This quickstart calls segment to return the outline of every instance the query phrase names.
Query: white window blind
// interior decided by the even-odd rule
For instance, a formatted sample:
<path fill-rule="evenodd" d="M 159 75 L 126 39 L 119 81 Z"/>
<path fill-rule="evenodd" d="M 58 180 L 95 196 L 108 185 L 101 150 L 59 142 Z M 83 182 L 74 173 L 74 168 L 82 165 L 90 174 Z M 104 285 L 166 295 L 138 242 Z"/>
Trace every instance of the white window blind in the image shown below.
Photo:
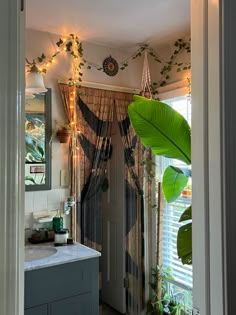
<path fill-rule="evenodd" d="M 163 264 L 163 268 L 169 267 L 171 268 L 175 283 L 187 288 L 190 289 L 192 288 L 192 266 L 187 265 L 183 265 L 181 261 L 177 255 L 177 234 L 179 227 L 184 224 L 178 222 L 180 217 L 183 212 L 191 203 L 191 196 L 182 195 L 173 203 L 164 203 L 163 218 L 163 235 L 162 242 Z M 168 104 L 183 115 L 188 121 L 190 124 L 191 118 L 191 105 L 187 97 L 185 96 L 163 101 Z M 168 159 L 163 157 L 157 157 L 157 171 L 159 175 L 159 178 L 161 178 L 165 169 L 169 165 L 173 165 L 177 167 L 186 167 L 186 165 L 180 161 L 172 159 Z M 189 186 L 191 186 L 191 179 L 189 182 Z"/>

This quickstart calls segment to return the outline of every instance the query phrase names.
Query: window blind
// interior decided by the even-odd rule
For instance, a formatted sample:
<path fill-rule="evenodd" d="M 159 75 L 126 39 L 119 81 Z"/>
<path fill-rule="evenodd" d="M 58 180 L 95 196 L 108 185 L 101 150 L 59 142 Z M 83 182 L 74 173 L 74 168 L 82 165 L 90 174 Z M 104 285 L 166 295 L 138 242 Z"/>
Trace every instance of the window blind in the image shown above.
<path fill-rule="evenodd" d="M 183 265 L 181 261 L 177 255 L 177 233 L 180 226 L 187 223 L 178 223 L 179 219 L 184 210 L 191 204 L 191 197 L 188 196 L 187 198 L 181 196 L 173 203 L 169 204 L 165 202 L 163 212 L 163 236 L 162 240 L 163 266 L 164 268 L 169 267 L 171 268 L 173 277 L 174 277 L 176 283 L 190 289 L 192 288 L 192 266 L 188 265 Z M 179 97 L 163 101 L 170 105 L 187 119 L 190 124 L 191 117 L 191 105 L 187 97 Z M 168 165 L 173 165 L 177 167 L 186 167 L 185 164 L 177 160 L 164 158 L 165 157 L 157 157 L 158 161 L 157 163 L 158 167 L 157 172 L 162 176 L 165 169 Z M 191 185 L 191 179 L 190 182 Z"/>

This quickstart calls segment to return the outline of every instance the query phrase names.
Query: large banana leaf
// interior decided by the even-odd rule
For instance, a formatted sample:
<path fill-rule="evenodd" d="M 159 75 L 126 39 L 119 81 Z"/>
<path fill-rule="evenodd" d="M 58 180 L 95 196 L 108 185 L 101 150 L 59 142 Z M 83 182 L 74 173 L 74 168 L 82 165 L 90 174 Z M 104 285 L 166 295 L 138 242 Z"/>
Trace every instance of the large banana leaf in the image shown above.
<path fill-rule="evenodd" d="M 146 147 L 151 147 L 153 153 L 167 157 L 181 160 L 187 164 L 191 164 L 191 141 L 190 126 L 183 116 L 166 104 L 155 100 L 150 100 L 140 96 L 134 96 L 134 101 L 129 105 L 128 110 L 129 116 L 133 127 L 135 131 L 141 139 L 141 140 Z"/>
<path fill-rule="evenodd" d="M 179 228 L 177 238 L 177 251 L 178 255 L 181 260 L 183 264 L 187 264 L 191 265 L 192 263 L 192 223 L 187 223 Z"/>
<path fill-rule="evenodd" d="M 185 175 L 181 169 L 173 166 L 168 166 L 165 170 L 163 177 L 163 189 L 164 195 L 168 203 L 175 201 L 180 195 L 183 190 L 187 184 L 188 180 L 188 177 L 186 176 Z"/>
<path fill-rule="evenodd" d="M 185 209 L 185 210 L 182 214 L 179 220 L 179 222 L 182 222 L 187 221 L 192 219 L 192 206 L 190 206 Z"/>

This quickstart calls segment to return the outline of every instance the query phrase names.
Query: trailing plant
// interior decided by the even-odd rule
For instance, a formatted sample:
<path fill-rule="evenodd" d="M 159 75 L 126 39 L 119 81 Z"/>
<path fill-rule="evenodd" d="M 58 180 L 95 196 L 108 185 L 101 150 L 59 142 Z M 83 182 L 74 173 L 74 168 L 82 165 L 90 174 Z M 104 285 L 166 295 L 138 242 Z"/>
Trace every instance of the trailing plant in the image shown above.
<path fill-rule="evenodd" d="M 78 85 L 78 83 L 82 82 L 82 78 L 83 74 L 82 72 L 82 68 L 84 65 L 83 61 L 81 59 L 83 56 L 83 50 L 82 43 L 79 39 L 75 34 L 69 34 L 67 38 L 59 38 L 57 42 L 56 43 L 57 48 L 53 55 L 49 56 L 48 56 L 44 53 L 43 53 L 35 59 L 34 60 L 39 72 L 46 74 L 49 67 L 49 66 L 55 62 L 55 58 L 61 53 L 66 51 L 74 60 L 73 71 L 75 73 L 75 77 L 74 78 L 70 78 L 68 79 L 68 83 L 70 86 L 74 85 Z M 31 63 L 27 60 L 27 62 L 26 66 L 30 67 Z"/>
<path fill-rule="evenodd" d="M 173 292 L 170 292 L 168 285 L 169 282 L 173 282 L 174 278 L 171 273 L 171 268 L 162 269 L 164 268 L 157 266 L 151 270 L 152 278 L 151 282 L 149 284 L 152 290 L 152 294 L 150 298 L 147 303 L 146 314 L 153 315 L 186 315 L 185 310 L 186 308 L 184 304 L 175 296 Z M 158 292 L 157 284 L 160 280 L 161 284 L 161 292 Z"/>
<path fill-rule="evenodd" d="M 103 66 L 87 60 L 84 56 L 82 43 L 75 34 L 71 33 L 65 38 L 59 38 L 55 44 L 57 47 L 56 51 L 48 57 L 44 52 L 33 60 L 39 72 L 46 74 L 50 66 L 54 63 L 57 56 L 63 52 L 68 53 L 73 59 L 73 77 L 68 78 L 68 85 L 71 86 L 75 85 L 80 86 L 83 75 L 83 67 L 90 69 L 94 68 L 99 71 L 104 71 Z M 157 88 L 166 85 L 171 76 L 170 75 L 171 71 L 175 68 L 177 72 L 191 69 L 190 63 L 178 62 L 175 61 L 178 56 L 185 50 L 188 54 L 191 51 L 190 40 L 177 39 L 174 44 L 174 50 L 168 60 L 163 58 L 152 48 L 145 44 L 140 46 L 137 50 L 126 59 L 118 63 L 120 70 L 124 70 L 128 67 L 130 62 L 142 56 L 145 50 L 154 61 L 162 65 L 160 72 L 161 78 L 159 82 L 153 82 L 151 86 L 152 94 L 154 95 L 158 93 Z M 27 62 L 26 67 L 32 67 L 32 63 L 26 59 Z"/>
<path fill-rule="evenodd" d="M 163 183 L 163 191 L 167 202 L 173 202 L 179 197 L 187 184 L 190 175 L 189 167 L 191 163 L 191 131 L 188 123 L 183 116 L 166 104 L 155 100 L 150 100 L 140 96 L 134 96 L 134 101 L 129 105 L 128 112 L 133 127 L 138 136 L 140 137 L 142 142 L 146 147 L 151 148 L 154 154 L 163 156 L 168 158 L 180 160 L 186 164 L 186 169 L 181 169 L 174 166 L 169 166 L 165 169 L 162 181 Z M 177 238 L 177 253 L 183 264 L 192 264 L 192 220 L 191 206 L 184 211 L 178 222 L 185 222 L 185 224 L 179 228 Z"/>
<path fill-rule="evenodd" d="M 175 69 L 176 67 L 176 72 L 180 72 L 184 70 L 189 70 L 191 69 L 191 65 L 190 63 L 176 62 L 175 60 L 178 55 L 182 52 L 185 51 L 188 53 L 192 52 L 191 51 L 190 40 L 186 41 L 182 39 L 179 39 L 175 41 L 174 45 L 175 49 L 173 53 L 171 55 L 168 61 L 166 61 L 160 72 L 162 76 L 162 78 L 159 83 L 159 86 L 165 86 L 170 78 L 170 73 L 174 67 Z"/>
<path fill-rule="evenodd" d="M 174 50 L 170 56 L 167 60 L 163 58 L 151 47 L 147 45 L 143 45 L 139 47 L 137 51 L 136 51 L 130 56 L 125 60 L 119 63 L 120 70 L 124 70 L 128 67 L 130 62 L 142 56 L 144 54 L 145 50 L 153 60 L 158 63 L 162 65 L 160 72 L 161 78 L 158 82 L 153 82 L 150 87 L 151 89 L 152 95 L 158 94 L 158 88 L 166 85 L 171 77 L 170 72 L 175 69 L 177 73 L 178 72 L 191 69 L 191 65 L 190 62 L 185 63 L 183 62 L 175 61 L 180 54 L 185 51 L 190 54 L 191 50 L 190 39 L 188 40 L 183 39 L 179 38 L 174 43 Z M 103 67 L 100 65 L 91 62 L 83 58 L 84 64 L 87 64 L 87 69 L 94 68 L 99 71 L 103 71 Z"/>

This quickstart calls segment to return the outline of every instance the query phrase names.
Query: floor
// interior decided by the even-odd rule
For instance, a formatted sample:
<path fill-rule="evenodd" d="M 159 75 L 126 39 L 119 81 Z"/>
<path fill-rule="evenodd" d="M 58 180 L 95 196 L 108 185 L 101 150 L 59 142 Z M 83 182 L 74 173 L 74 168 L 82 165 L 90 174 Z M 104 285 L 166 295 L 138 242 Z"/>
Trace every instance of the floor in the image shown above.
<path fill-rule="evenodd" d="M 100 315 L 120 315 L 122 314 L 114 310 L 107 305 L 106 304 L 102 304 L 100 307 Z"/>

